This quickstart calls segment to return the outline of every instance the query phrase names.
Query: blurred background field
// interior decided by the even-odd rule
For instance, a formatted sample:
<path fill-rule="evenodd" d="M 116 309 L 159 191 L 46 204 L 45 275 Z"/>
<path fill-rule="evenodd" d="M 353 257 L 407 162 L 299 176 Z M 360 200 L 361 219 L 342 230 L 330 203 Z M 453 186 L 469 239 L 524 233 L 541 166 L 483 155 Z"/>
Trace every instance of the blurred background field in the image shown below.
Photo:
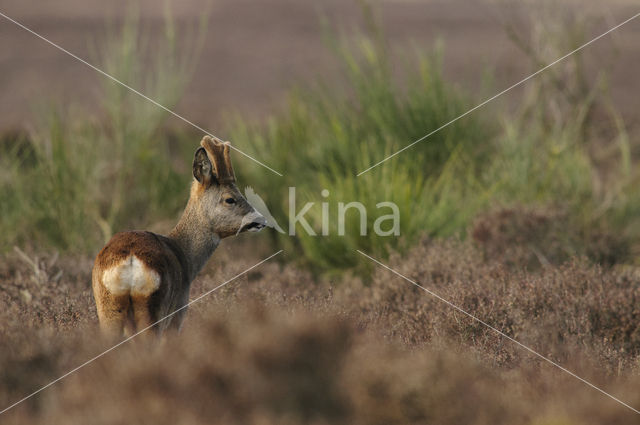
<path fill-rule="evenodd" d="M 404 250 L 425 234 L 434 237 L 467 236 L 471 221 L 480 214 L 515 207 L 541 209 L 564 217 L 568 225 L 557 228 L 563 254 L 604 256 L 605 263 L 634 263 L 638 228 L 637 159 L 633 105 L 615 97 L 619 85 L 634 84 L 634 80 L 616 79 L 615 69 L 636 52 L 622 53 L 619 33 L 553 67 L 499 101 L 469 115 L 396 158 L 356 179 L 357 173 L 464 112 L 500 89 L 589 40 L 618 9 L 602 14 L 570 6 L 474 5 L 498 34 L 489 38 L 511 46 L 510 57 L 522 64 L 515 78 L 505 79 L 505 70 L 490 62 L 490 55 L 475 64 L 463 83 L 446 67 L 451 54 L 463 58 L 463 50 L 448 53 L 447 33 L 419 42 L 408 35 L 402 43 L 387 36 L 386 13 L 396 9 L 384 4 L 345 6 L 347 17 L 337 16 L 330 3 L 314 11 L 318 54 L 331 63 L 331 70 L 305 69 L 268 113 L 243 113 L 243 103 L 224 99 L 217 89 L 218 71 L 210 74 L 214 88 L 198 87 L 199 97 L 211 100 L 195 108 L 181 103 L 206 64 L 226 56 L 206 56 L 211 42 L 218 45 L 221 29 L 215 24 L 225 9 L 217 2 L 197 13 L 185 5 L 145 14 L 145 6 L 129 7 L 125 20 L 107 20 L 84 38 L 88 57 L 110 74 L 235 144 L 241 149 L 285 174 L 282 178 L 236 154 L 241 184 L 251 185 L 264 198 L 280 223 L 288 223 L 288 187 L 296 186 L 297 203 L 317 202 L 308 215 L 315 230 L 321 226 L 320 201 L 330 202 L 330 236 L 310 237 L 300 228 L 296 238 L 271 233 L 261 236 L 276 246 L 301 250 L 301 260 L 318 273 L 338 274 L 353 267 L 365 272 L 363 262 L 352 254 L 355 248 L 386 257 L 390 248 Z M 55 88 L 25 102 L 35 111 L 17 121 L 27 123 L 3 134 L 2 214 L 0 220 L 4 251 L 16 246 L 45 247 L 74 252 L 95 252 L 115 231 L 157 224 L 156 229 L 165 231 L 184 205 L 192 153 L 201 133 L 107 78 L 96 79 L 90 104 L 81 95 L 82 85 L 58 99 Z M 401 207 L 401 237 L 377 237 L 371 230 L 380 201 L 392 201 Z M 357 214 L 349 213 L 346 237 L 337 235 L 337 202 L 361 201 L 368 209 L 368 237 L 360 238 Z M 8 93 L 30 90 L 26 82 L 16 77 Z M 235 76 L 234 81 L 252 82 L 256 77 Z M 66 57 L 66 67 L 85 67 Z M 39 76 L 55 82 L 56 72 Z M 237 51 L 259 48 L 249 42 Z M 256 72 L 261 75 L 259 58 L 254 58 Z M 326 200 L 319 195 L 324 188 L 331 193 Z"/>
<path fill-rule="evenodd" d="M 95 413 L 102 423 L 127 422 L 119 414 L 140 418 L 124 394 L 142 394 L 141 406 L 169 423 L 204 423 L 211 414 L 236 423 L 632 423 L 632 413 L 518 350 L 405 283 L 382 273 L 354 250 L 360 249 L 393 265 L 504 331 L 601 384 L 638 407 L 640 196 L 637 63 L 638 22 L 628 25 L 361 177 L 356 174 L 635 13 L 630 2 L 551 3 L 394 1 L 313 3 L 275 1 L 190 3 L 110 7 L 65 1 L 70 14 L 8 2 L 1 10 L 122 80 L 284 174 L 281 178 L 238 154 L 234 158 L 240 184 L 253 186 L 282 225 L 288 222 L 288 187 L 296 186 L 297 204 L 317 202 L 307 216 L 315 230 L 321 228 L 320 201 L 331 202 L 330 235 L 311 237 L 298 227 L 296 237 L 268 231 L 224 242 L 194 289 L 198 293 L 280 248 L 287 253 L 279 264 L 258 270 L 193 311 L 184 335 L 172 336 L 160 351 L 135 344 L 48 394 L 19 408 L 14 420 L 82 422 Z M 192 156 L 202 133 L 3 20 L 0 88 L 4 90 L 0 128 L 0 221 L 2 333 L 3 405 L 97 353 L 101 342 L 85 342 L 96 321 L 88 284 L 92 258 L 113 232 L 138 227 L 165 233 L 175 223 L 186 201 Z M 371 233 L 378 201 L 395 201 L 401 212 L 401 235 L 381 237 Z M 368 236 L 360 236 L 356 214 L 348 216 L 346 236 L 337 235 L 336 202 L 360 201 L 368 208 Z M 113 403 L 100 404 L 101 396 L 88 388 L 97 381 Z M 514 388 L 510 395 L 498 395 L 505 384 Z M 187 400 L 179 391 L 203 394 Z M 140 354 L 151 357 L 145 365 L 136 362 Z M 157 372 L 165 362 L 176 367 Z"/>

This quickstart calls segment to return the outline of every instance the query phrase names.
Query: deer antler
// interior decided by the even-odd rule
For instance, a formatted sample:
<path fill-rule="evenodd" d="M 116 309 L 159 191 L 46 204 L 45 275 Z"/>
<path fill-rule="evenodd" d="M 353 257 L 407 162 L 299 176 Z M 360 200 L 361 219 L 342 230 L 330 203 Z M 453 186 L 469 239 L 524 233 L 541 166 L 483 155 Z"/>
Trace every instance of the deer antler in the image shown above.
<path fill-rule="evenodd" d="M 235 182 L 235 176 L 230 156 L 230 142 L 223 142 L 207 135 L 201 140 L 201 145 L 206 151 L 215 171 L 216 177 L 220 182 Z"/>

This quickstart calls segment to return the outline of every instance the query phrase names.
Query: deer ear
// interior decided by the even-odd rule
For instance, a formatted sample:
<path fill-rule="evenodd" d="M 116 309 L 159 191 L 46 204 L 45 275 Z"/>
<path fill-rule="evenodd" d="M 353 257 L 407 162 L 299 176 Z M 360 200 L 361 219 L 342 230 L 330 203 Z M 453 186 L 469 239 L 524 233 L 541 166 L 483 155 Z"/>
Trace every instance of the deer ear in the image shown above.
<path fill-rule="evenodd" d="M 212 169 L 212 165 L 204 148 L 200 147 L 195 153 L 193 164 L 193 175 L 196 180 L 201 184 L 205 186 L 209 186 L 214 180 Z"/>

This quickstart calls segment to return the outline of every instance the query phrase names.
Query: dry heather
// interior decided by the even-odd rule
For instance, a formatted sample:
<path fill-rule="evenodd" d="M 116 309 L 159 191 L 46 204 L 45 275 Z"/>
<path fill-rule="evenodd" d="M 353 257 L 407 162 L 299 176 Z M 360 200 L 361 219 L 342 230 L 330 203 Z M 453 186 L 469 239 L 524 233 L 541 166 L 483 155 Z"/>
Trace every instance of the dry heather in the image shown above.
<path fill-rule="evenodd" d="M 2 423 L 93 424 L 119 423 L 190 424 L 210 423 L 237 424 L 394 424 L 417 423 L 450 424 L 621 424 L 638 422 L 637 415 L 554 367 L 530 355 L 407 282 L 380 269 L 369 282 L 346 278 L 342 282 L 314 281 L 308 273 L 286 264 L 268 263 L 191 307 L 183 333 L 169 336 L 159 345 L 141 340 L 122 346 L 5 414 Z M 637 408 L 640 404 L 639 362 L 640 346 L 640 278 L 632 272 L 602 269 L 577 258 L 558 266 L 546 266 L 530 271 L 514 266 L 513 257 L 490 259 L 472 242 L 425 240 L 405 255 L 392 257 L 388 262 L 402 273 L 555 360 Z M 90 258 L 67 258 L 56 266 L 65 273 L 56 283 L 31 279 L 32 269 L 10 254 L 0 264 L 0 401 L 2 408 L 96 354 L 108 345 L 96 336 L 96 319 L 89 292 Z M 241 243 L 224 245 L 194 285 L 193 295 L 201 293 L 259 260 L 233 255 L 243 249 Z"/>
<path fill-rule="evenodd" d="M 545 207 L 528 207 L 519 206 L 510 208 L 500 208 L 477 217 L 470 232 L 473 238 L 481 247 L 486 259 L 497 260 L 506 265 L 521 268 L 535 269 L 542 265 L 561 264 L 575 256 L 585 256 L 596 263 L 607 267 L 630 261 L 632 247 L 628 240 L 613 232 L 604 228 L 604 223 L 576 223 L 576 218 L 561 208 Z"/>

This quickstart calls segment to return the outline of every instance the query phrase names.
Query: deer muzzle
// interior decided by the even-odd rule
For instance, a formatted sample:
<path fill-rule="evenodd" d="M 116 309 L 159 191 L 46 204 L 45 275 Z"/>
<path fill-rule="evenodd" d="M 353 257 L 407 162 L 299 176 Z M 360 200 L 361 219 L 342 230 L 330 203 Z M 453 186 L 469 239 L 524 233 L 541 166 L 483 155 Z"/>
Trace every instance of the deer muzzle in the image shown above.
<path fill-rule="evenodd" d="M 253 211 L 244 216 L 242 222 L 240 229 L 240 232 L 246 231 L 253 232 L 257 232 L 266 226 L 266 221 L 265 217 L 256 211 Z"/>

